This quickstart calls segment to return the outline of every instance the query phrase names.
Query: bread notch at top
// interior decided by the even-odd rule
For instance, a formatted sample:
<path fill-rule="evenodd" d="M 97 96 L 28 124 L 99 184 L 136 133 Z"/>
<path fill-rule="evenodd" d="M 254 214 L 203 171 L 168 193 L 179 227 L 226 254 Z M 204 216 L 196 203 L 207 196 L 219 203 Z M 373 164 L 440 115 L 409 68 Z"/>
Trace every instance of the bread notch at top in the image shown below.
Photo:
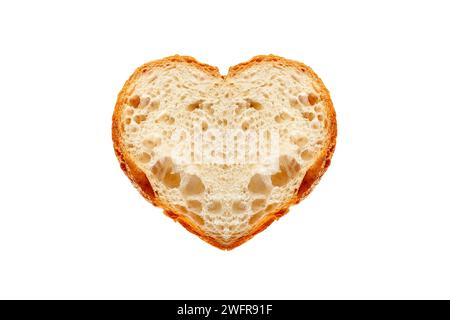
<path fill-rule="evenodd" d="M 113 116 L 112 133 L 114 148 L 122 169 L 142 195 L 154 205 L 163 209 L 164 213 L 207 242 L 221 249 L 233 249 L 268 227 L 272 222 L 287 213 L 290 206 L 298 203 L 308 195 L 329 166 L 335 146 L 337 130 L 335 111 L 328 91 L 319 77 L 307 66 L 302 63 L 272 55 L 259 56 L 230 68 L 227 75 L 221 75 L 216 67 L 201 63 L 190 57 L 176 55 L 144 64 L 133 73 L 119 93 Z"/>

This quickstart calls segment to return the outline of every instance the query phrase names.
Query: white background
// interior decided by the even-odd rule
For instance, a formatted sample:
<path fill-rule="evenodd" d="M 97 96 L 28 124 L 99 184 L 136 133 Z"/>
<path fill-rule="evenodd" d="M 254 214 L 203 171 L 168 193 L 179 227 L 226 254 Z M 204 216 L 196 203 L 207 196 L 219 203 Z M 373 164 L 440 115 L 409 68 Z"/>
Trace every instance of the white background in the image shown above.
<path fill-rule="evenodd" d="M 450 119 L 449 86 L 450 62 L 448 2 L 444 1 L 278 1 L 104 1 L 5 1 L 0 4 L 0 86 L 1 90 L 0 227 L 0 298 L 236 298 L 309 298 L 450 298 L 450 258 L 449 153 Z M 218 66 L 223 74 L 231 66 L 257 55 L 270 53 L 305 62 L 319 74 L 331 92 L 338 118 L 338 143 L 331 167 L 313 193 L 286 216 L 249 242 L 230 252 L 221 251 L 203 242 L 166 217 L 142 198 L 121 171 L 114 154 L 110 135 L 111 119 L 116 96 L 128 76 L 142 63 L 177 53 L 191 55 L 203 62 Z"/>

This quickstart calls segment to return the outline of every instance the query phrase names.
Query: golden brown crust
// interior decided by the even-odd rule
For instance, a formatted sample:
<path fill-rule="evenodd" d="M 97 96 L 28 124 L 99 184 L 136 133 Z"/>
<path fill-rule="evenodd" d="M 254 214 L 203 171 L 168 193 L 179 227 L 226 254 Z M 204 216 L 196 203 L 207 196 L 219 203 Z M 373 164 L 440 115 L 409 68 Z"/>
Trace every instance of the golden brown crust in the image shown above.
<path fill-rule="evenodd" d="M 214 246 L 224 250 L 230 250 L 242 244 L 264 230 L 274 221 L 278 219 L 288 212 L 291 205 L 299 203 L 309 194 L 325 172 L 329 165 L 336 145 L 337 130 L 336 115 L 329 93 L 322 81 L 311 68 L 302 63 L 273 55 L 264 55 L 256 56 L 248 61 L 229 68 L 227 76 L 222 76 L 216 67 L 201 63 L 191 57 L 175 55 L 159 60 L 146 63 L 137 69 L 124 85 L 118 96 L 113 116 L 112 136 L 115 152 L 122 169 L 142 195 L 149 201 L 156 206 L 163 208 L 166 215 L 178 222 L 189 231 Z M 203 233 L 189 218 L 169 208 L 160 202 L 144 172 L 142 172 L 127 153 L 122 144 L 121 135 L 120 119 L 123 107 L 126 103 L 128 97 L 133 91 L 135 81 L 144 73 L 156 67 L 162 67 L 169 63 L 178 62 L 188 63 L 213 76 L 223 78 L 230 78 L 258 63 L 272 61 L 281 65 L 295 67 L 314 79 L 319 88 L 320 99 L 325 102 L 328 118 L 328 128 L 329 136 L 327 146 L 315 162 L 306 173 L 295 197 L 280 209 L 264 218 L 246 235 L 226 245 Z"/>

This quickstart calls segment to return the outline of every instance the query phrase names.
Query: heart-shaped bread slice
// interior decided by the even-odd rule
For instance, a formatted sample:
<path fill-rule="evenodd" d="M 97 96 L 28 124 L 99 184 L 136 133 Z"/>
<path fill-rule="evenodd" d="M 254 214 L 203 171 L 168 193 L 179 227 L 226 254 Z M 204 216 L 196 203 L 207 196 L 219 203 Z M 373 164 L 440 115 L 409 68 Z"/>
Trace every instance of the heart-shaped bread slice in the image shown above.
<path fill-rule="evenodd" d="M 190 231 L 209 243 L 222 249 L 231 249 L 248 240 L 287 212 L 290 206 L 297 203 L 309 194 L 329 165 L 334 150 L 337 131 L 335 113 L 328 91 L 317 75 L 305 64 L 271 55 L 255 57 L 249 61 L 230 68 L 227 76 L 222 76 L 216 67 L 200 63 L 191 57 L 173 56 L 145 64 L 136 70 L 125 84 L 118 97 L 113 117 L 112 133 L 115 151 L 123 170 L 144 197 Z"/>

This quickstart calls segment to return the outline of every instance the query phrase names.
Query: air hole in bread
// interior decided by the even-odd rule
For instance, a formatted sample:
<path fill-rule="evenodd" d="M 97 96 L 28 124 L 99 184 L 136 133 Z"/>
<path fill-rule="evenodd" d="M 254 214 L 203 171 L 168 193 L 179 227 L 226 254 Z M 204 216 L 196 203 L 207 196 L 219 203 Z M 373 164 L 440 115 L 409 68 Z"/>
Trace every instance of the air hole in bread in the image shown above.
<path fill-rule="evenodd" d="M 214 214 L 220 213 L 222 210 L 222 205 L 220 201 L 213 201 L 207 205 L 207 211 Z"/>
<path fill-rule="evenodd" d="M 298 108 L 300 105 L 298 100 L 294 98 L 290 98 L 289 101 L 289 102 L 291 106 L 291 107 L 296 108 Z"/>
<path fill-rule="evenodd" d="M 151 111 L 155 111 L 159 108 L 160 104 L 161 103 L 157 100 L 152 100 L 150 103 L 150 109 Z"/>
<path fill-rule="evenodd" d="M 186 110 L 190 112 L 191 112 L 197 109 L 201 108 L 201 106 L 202 100 L 198 100 L 198 101 L 193 102 L 188 105 L 187 104 Z"/>
<path fill-rule="evenodd" d="M 169 188 L 178 188 L 180 184 L 181 179 L 179 173 L 169 173 L 168 175 L 167 173 L 163 180 L 164 185 Z"/>
<path fill-rule="evenodd" d="M 156 138 L 152 139 L 147 139 L 143 140 L 143 144 L 146 148 L 151 149 L 155 148 L 156 147 L 160 144 L 160 138 Z"/>
<path fill-rule="evenodd" d="M 302 115 L 306 120 L 310 121 L 314 120 L 315 116 L 315 114 L 311 112 L 303 112 Z"/>
<path fill-rule="evenodd" d="M 311 151 L 309 150 L 305 150 L 301 152 L 301 158 L 304 160 L 308 161 L 312 159 L 313 159 L 314 155 L 315 154 Z"/>
<path fill-rule="evenodd" d="M 297 162 L 295 158 L 287 156 L 281 156 L 279 162 L 280 160 L 280 166 L 283 167 L 286 171 L 289 177 L 292 178 L 297 175 L 300 171 L 301 167 L 299 163 Z"/>
<path fill-rule="evenodd" d="M 173 164 L 170 157 L 165 157 L 157 161 L 153 166 L 151 170 L 154 175 L 168 188 L 176 188 L 180 186 L 180 182 L 181 180 L 179 172 L 174 172 Z"/>
<path fill-rule="evenodd" d="M 317 119 L 321 122 L 324 120 L 323 115 L 319 114 L 317 117 Z"/>
<path fill-rule="evenodd" d="M 308 101 L 310 105 L 314 105 L 318 102 L 319 98 L 314 94 L 310 93 L 308 96 Z"/>
<path fill-rule="evenodd" d="M 143 97 L 140 98 L 139 108 L 146 108 L 148 105 L 150 101 L 150 98 L 147 96 Z"/>
<path fill-rule="evenodd" d="M 267 176 L 264 176 L 260 174 L 256 174 L 252 176 L 248 185 L 248 190 L 253 193 L 258 194 L 267 194 L 271 192 L 272 186 Z"/>
<path fill-rule="evenodd" d="M 246 129 L 247 131 L 249 127 L 249 123 L 247 122 L 243 122 L 242 125 L 242 130 L 246 131 Z"/>
<path fill-rule="evenodd" d="M 185 178 L 185 182 L 181 191 L 184 196 L 188 196 L 197 195 L 202 193 L 205 191 L 205 187 L 202 181 L 198 176 L 194 175 L 189 175 L 188 173 Z"/>
<path fill-rule="evenodd" d="M 137 108 L 139 106 L 140 102 L 140 97 L 137 95 L 132 95 L 134 96 L 130 97 L 128 101 L 131 106 L 135 108 Z"/>
<path fill-rule="evenodd" d="M 291 136 L 290 140 L 292 140 L 290 141 L 299 147 L 302 147 L 307 144 L 308 140 L 308 138 L 304 136 Z"/>
<path fill-rule="evenodd" d="M 170 117 L 166 114 L 161 115 L 155 122 L 157 123 L 164 122 L 166 122 L 169 118 Z"/>
<path fill-rule="evenodd" d="M 241 201 L 234 201 L 232 205 L 232 209 L 233 213 L 241 213 L 245 212 L 247 208 L 245 202 Z"/>
<path fill-rule="evenodd" d="M 275 121 L 278 123 L 280 123 L 286 120 L 293 120 L 293 118 L 288 114 L 284 112 L 280 113 L 279 115 L 275 116 Z"/>
<path fill-rule="evenodd" d="M 308 106 L 309 104 L 308 96 L 306 94 L 302 93 L 298 95 L 298 101 L 305 106 Z"/>
<path fill-rule="evenodd" d="M 151 159 L 151 155 L 145 152 L 144 152 L 139 155 L 138 160 L 142 163 L 148 163 Z"/>
<path fill-rule="evenodd" d="M 164 122 L 170 125 L 174 124 L 175 120 L 175 119 L 167 114 L 164 114 L 160 116 L 156 121 L 156 123 Z"/>
<path fill-rule="evenodd" d="M 250 99 L 247 100 L 247 101 L 249 105 L 247 106 L 250 108 L 257 110 L 261 110 L 263 108 L 261 103 L 257 102 L 257 101 Z"/>
<path fill-rule="evenodd" d="M 145 115 L 137 115 L 134 117 L 134 121 L 138 124 L 139 124 L 147 119 L 147 116 Z"/>
<path fill-rule="evenodd" d="M 273 185 L 276 186 L 280 187 L 286 185 L 289 180 L 289 178 L 286 172 L 282 167 L 279 172 L 275 174 L 271 175 L 271 180 Z"/>
<path fill-rule="evenodd" d="M 188 208 L 196 213 L 201 213 L 202 211 L 202 203 L 200 201 L 194 200 L 190 200 L 188 201 L 187 202 Z"/>
<path fill-rule="evenodd" d="M 279 158 L 279 171 L 275 174 L 271 176 L 272 185 L 276 186 L 281 187 L 287 184 L 293 177 L 297 175 L 300 170 L 300 165 L 295 159 L 290 157 L 286 155 L 284 155 Z"/>
<path fill-rule="evenodd" d="M 202 122 L 202 131 L 206 131 L 208 128 L 208 123 L 206 122 Z"/>
<path fill-rule="evenodd" d="M 252 202 L 251 207 L 253 212 L 256 212 L 260 210 L 264 209 L 266 202 L 266 200 L 264 199 L 257 199 Z"/>
<path fill-rule="evenodd" d="M 126 118 L 125 120 L 125 124 L 128 125 L 131 123 L 131 118 Z"/>
<path fill-rule="evenodd" d="M 202 106 L 205 111 L 210 115 L 213 115 L 214 113 L 214 111 L 212 107 L 214 105 L 211 103 L 203 103 Z"/>
<path fill-rule="evenodd" d="M 126 115 L 131 116 L 134 114 L 134 109 L 132 108 L 127 108 L 125 112 Z"/>

